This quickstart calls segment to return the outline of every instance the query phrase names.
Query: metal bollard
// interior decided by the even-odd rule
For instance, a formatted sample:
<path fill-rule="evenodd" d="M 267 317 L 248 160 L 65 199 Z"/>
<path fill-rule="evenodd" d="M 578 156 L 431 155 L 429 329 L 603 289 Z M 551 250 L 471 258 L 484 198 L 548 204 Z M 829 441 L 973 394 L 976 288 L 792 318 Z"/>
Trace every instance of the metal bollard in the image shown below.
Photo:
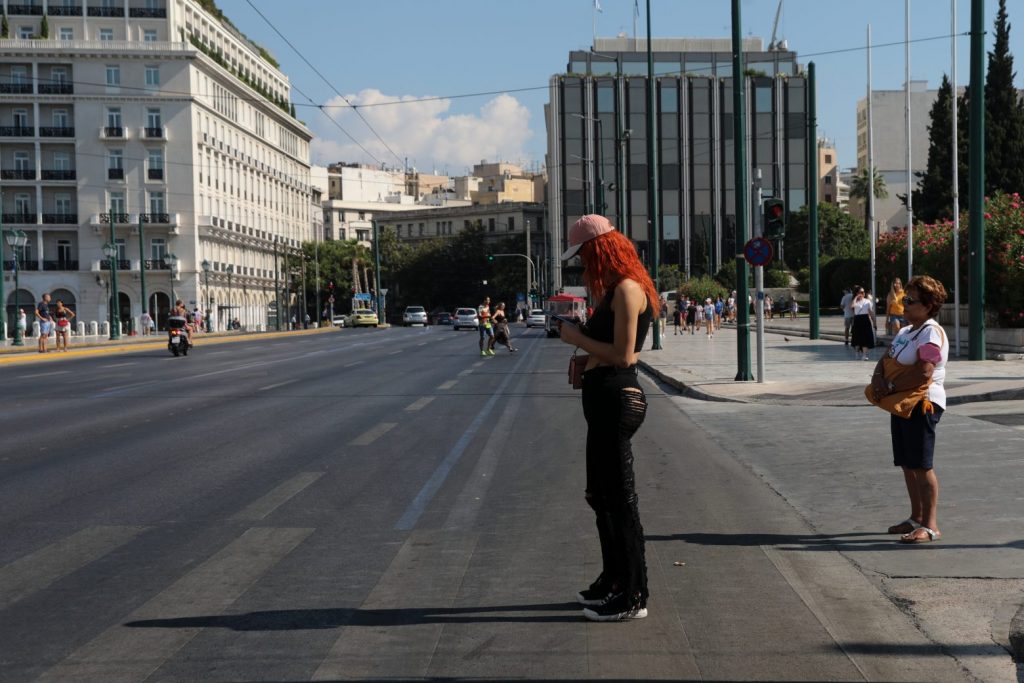
<path fill-rule="evenodd" d="M 88 324 L 88 336 L 98 336 L 98 323 L 95 321 L 90 321 Z"/>
<path fill-rule="evenodd" d="M 110 325 L 109 321 L 103 321 L 100 325 L 99 330 L 99 334 L 104 337 L 109 337 L 110 331 Z"/>
<path fill-rule="evenodd" d="M 76 325 L 76 329 L 75 334 L 80 337 L 85 335 L 86 326 L 84 322 L 78 322 Z"/>

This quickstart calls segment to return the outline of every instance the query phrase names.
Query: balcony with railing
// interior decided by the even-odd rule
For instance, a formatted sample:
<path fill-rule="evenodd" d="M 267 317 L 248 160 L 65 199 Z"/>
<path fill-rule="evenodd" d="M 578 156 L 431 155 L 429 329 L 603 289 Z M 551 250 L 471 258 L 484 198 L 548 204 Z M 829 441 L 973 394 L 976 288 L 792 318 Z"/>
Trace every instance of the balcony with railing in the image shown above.
<path fill-rule="evenodd" d="M 35 137 L 35 130 L 34 126 L 26 126 L 17 125 L 13 126 L 0 126 L 0 137 Z"/>
<path fill-rule="evenodd" d="M 169 213 L 152 213 L 144 213 L 140 214 L 141 222 L 155 224 L 168 224 L 171 222 Z"/>
<path fill-rule="evenodd" d="M 37 224 L 37 214 L 33 212 L 17 212 L 15 213 L 4 213 L 0 215 L 5 226 L 6 227 L 13 224 Z"/>
<path fill-rule="evenodd" d="M 39 127 L 39 133 L 40 137 L 64 137 L 73 138 L 75 135 L 75 127 L 59 126 L 50 126 L 48 127 Z"/>
<path fill-rule="evenodd" d="M 82 16 L 83 11 L 81 5 L 72 5 L 68 4 L 61 6 L 55 6 L 52 2 L 47 9 L 50 16 Z"/>
<path fill-rule="evenodd" d="M 20 3 L 18 4 L 9 4 L 7 8 L 7 13 L 13 16 L 15 15 L 34 16 L 43 16 L 43 8 L 41 4 L 29 3 Z"/>
<path fill-rule="evenodd" d="M 88 16 L 93 17 L 124 17 L 124 5 L 120 6 L 110 6 L 88 7 Z"/>
<path fill-rule="evenodd" d="M 0 179 L 7 180 L 33 180 L 36 178 L 35 169 L 23 169 L 6 169 L 0 170 Z"/>
<path fill-rule="evenodd" d="M 113 216 L 115 224 L 128 224 L 130 221 L 130 217 L 128 213 L 102 213 L 97 215 L 99 224 L 109 224 L 112 216 Z"/>
<path fill-rule="evenodd" d="M 170 266 L 161 259 L 154 260 L 153 259 L 143 261 L 146 270 L 170 270 Z"/>
<path fill-rule="evenodd" d="M 46 213 L 42 214 L 42 224 L 65 225 L 73 225 L 78 223 L 78 215 L 75 213 Z"/>
<path fill-rule="evenodd" d="M 115 261 L 117 270 L 131 270 L 131 261 L 127 259 L 119 259 Z M 100 270 L 111 270 L 111 259 L 104 259 L 100 261 Z"/>
<path fill-rule="evenodd" d="M 148 139 L 164 139 L 164 127 L 145 127 L 143 130 L 144 137 Z"/>
<path fill-rule="evenodd" d="M 104 138 L 114 138 L 121 139 L 125 137 L 125 130 L 123 126 L 106 126 L 100 130 Z"/>
<path fill-rule="evenodd" d="M 49 170 L 45 169 L 41 171 L 41 180 L 76 180 L 76 170 L 72 169 L 65 169 Z"/>
<path fill-rule="evenodd" d="M 31 83 L 0 83 L 0 93 L 5 94 L 32 94 L 33 90 Z"/>
<path fill-rule="evenodd" d="M 79 265 L 78 261 L 60 259 L 56 260 L 43 260 L 43 271 L 76 271 L 79 269 L 78 265 Z"/>
<path fill-rule="evenodd" d="M 125 173 L 123 168 L 108 168 L 108 179 L 113 180 L 124 180 Z"/>
<path fill-rule="evenodd" d="M 167 14 L 167 9 L 163 7 L 133 6 L 129 6 L 129 16 L 135 18 L 166 18 Z"/>
<path fill-rule="evenodd" d="M 37 88 L 39 94 L 73 94 L 74 90 L 72 83 L 64 82 L 39 82 Z"/>
<path fill-rule="evenodd" d="M 147 171 L 147 178 L 150 180 L 164 180 L 164 170 L 161 168 L 149 168 Z"/>

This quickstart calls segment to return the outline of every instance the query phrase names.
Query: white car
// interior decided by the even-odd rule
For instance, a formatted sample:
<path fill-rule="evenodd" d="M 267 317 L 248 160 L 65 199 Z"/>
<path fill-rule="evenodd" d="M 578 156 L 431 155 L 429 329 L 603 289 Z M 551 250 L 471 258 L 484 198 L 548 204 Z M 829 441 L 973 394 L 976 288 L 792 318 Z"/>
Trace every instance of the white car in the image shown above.
<path fill-rule="evenodd" d="M 453 329 L 457 331 L 462 328 L 473 329 L 477 329 L 479 325 L 476 308 L 458 308 L 455 312 L 453 323 Z"/>
<path fill-rule="evenodd" d="M 332 322 L 333 326 L 342 328 L 346 326 L 347 320 L 347 316 L 343 315 L 333 315 Z"/>
<path fill-rule="evenodd" d="M 403 314 L 403 326 L 420 325 L 426 326 L 428 321 L 425 309 L 421 306 L 407 306 Z"/>
<path fill-rule="evenodd" d="M 526 321 L 527 328 L 538 327 L 544 328 L 545 324 L 545 312 L 541 309 L 531 309 Z"/>

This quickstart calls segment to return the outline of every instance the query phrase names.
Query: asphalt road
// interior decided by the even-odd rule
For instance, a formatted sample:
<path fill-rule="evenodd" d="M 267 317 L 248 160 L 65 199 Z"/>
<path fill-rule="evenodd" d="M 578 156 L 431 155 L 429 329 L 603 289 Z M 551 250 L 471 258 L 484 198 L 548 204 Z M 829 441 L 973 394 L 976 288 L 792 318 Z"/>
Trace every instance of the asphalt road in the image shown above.
<path fill-rule="evenodd" d="M 474 332 L 416 329 L 363 330 L 199 347 L 186 359 L 159 350 L 0 368 L 4 399 L 0 425 L 0 679 L 5 681 L 358 680 L 438 678 L 792 680 L 962 680 L 964 673 L 757 476 L 713 441 L 660 387 L 644 379 L 651 407 L 635 446 L 651 588 L 650 618 L 624 625 L 584 622 L 572 596 L 597 576 L 599 557 L 591 515 L 582 498 L 584 424 L 577 394 L 565 382 L 569 348 L 537 331 L 515 330 L 520 353 L 480 358 Z"/>

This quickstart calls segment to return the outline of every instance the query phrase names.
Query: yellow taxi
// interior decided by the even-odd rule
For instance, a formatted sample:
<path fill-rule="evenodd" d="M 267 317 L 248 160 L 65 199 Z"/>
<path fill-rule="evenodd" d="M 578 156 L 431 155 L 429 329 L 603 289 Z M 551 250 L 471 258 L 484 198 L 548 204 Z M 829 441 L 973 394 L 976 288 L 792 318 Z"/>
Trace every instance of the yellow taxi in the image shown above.
<path fill-rule="evenodd" d="M 377 315 L 372 309 L 355 309 L 352 313 L 349 324 L 351 327 L 372 326 L 376 327 L 379 323 Z"/>

